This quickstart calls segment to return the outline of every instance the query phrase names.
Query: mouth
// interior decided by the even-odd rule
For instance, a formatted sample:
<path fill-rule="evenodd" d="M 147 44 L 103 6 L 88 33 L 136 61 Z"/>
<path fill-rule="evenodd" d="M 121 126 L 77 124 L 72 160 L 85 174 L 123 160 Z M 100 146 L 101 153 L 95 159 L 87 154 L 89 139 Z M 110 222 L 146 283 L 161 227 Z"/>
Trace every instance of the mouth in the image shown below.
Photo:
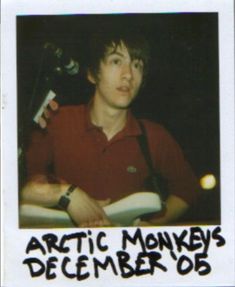
<path fill-rule="evenodd" d="M 129 93 L 131 90 L 132 89 L 128 86 L 121 86 L 116 89 L 119 91 L 125 93 Z"/>

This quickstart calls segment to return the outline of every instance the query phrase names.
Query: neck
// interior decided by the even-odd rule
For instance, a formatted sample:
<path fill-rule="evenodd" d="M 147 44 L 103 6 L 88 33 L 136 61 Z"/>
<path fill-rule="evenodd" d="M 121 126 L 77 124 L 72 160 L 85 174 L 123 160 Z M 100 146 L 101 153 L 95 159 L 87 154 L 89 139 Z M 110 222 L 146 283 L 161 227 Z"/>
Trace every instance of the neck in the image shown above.
<path fill-rule="evenodd" d="M 109 140 L 114 137 L 117 133 L 123 129 L 126 123 L 127 119 L 127 109 L 119 109 L 108 107 L 103 106 L 99 106 L 99 105 L 94 98 L 90 111 L 91 122 L 95 125 L 99 127 L 101 127 L 107 138 Z"/>

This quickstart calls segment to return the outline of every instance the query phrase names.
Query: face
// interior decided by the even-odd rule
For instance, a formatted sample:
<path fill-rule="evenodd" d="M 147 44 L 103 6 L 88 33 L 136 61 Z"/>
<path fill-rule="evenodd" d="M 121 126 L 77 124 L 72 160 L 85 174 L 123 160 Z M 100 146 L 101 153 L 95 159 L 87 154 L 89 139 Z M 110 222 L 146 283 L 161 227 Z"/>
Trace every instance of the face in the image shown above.
<path fill-rule="evenodd" d="M 115 49 L 112 47 L 108 50 L 103 60 L 101 60 L 100 67 L 97 79 L 88 74 L 88 78 L 92 83 L 96 85 L 95 96 L 94 100 L 100 103 L 104 106 L 110 107 L 116 109 L 126 109 L 137 95 L 142 82 L 144 65 L 142 60 L 138 59 L 131 59 L 128 51 L 125 45 L 123 43 Z"/>

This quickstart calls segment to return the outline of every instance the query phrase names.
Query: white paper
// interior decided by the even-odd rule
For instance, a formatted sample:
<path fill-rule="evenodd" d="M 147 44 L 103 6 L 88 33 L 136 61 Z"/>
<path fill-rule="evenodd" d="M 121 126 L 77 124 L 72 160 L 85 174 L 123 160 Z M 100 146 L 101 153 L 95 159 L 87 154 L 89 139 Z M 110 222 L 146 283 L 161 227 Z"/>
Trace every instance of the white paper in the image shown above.
<path fill-rule="evenodd" d="M 140 1 L 129 0 L 113 1 L 104 0 L 96 1 L 36 0 L 32 1 L 22 0 L 2 0 L 1 46 L 2 80 L 2 199 L 2 281 L 1 286 L 7 287 L 36 286 L 111 286 L 235 286 L 234 233 L 235 229 L 234 196 L 234 9 L 232 0 L 197 0 L 174 0 L 170 1 L 160 0 L 156 1 L 152 0 Z M 146 244 L 141 246 L 140 241 L 135 245 L 128 242 L 126 251 L 122 245 L 123 236 L 128 233 L 131 237 L 140 231 L 136 228 L 72 229 L 31 230 L 19 228 L 18 209 L 18 172 L 17 161 L 18 157 L 17 134 L 17 86 L 16 51 L 17 40 L 16 35 L 16 16 L 29 15 L 69 15 L 135 13 L 183 13 L 211 12 L 218 13 L 219 22 L 219 87 L 220 109 L 220 141 L 221 149 L 220 153 L 221 191 L 221 225 L 215 226 L 211 225 L 194 227 L 187 226 L 161 227 L 149 227 L 141 228 L 141 235 Z M 118 262 L 117 251 L 125 252 L 131 257 L 127 263 L 134 268 L 138 253 L 156 251 L 161 257 L 159 261 L 167 270 L 163 271 L 159 265 L 154 267 L 154 273 L 150 274 L 148 257 L 144 257 L 141 267 L 149 270 L 148 274 L 138 276 L 134 274 L 127 278 L 123 278 Z M 189 235 L 196 230 L 201 234 L 210 238 L 207 257 L 195 258 L 195 254 L 203 252 L 204 244 L 195 251 L 188 251 L 184 247 L 182 251 L 178 251 L 173 234 L 181 235 L 186 231 L 185 240 L 189 244 Z M 81 251 L 78 253 L 76 239 L 65 241 L 64 247 L 70 247 L 63 252 L 56 250 L 48 251 L 42 237 L 49 233 L 58 237 L 58 244 L 61 238 L 84 231 L 85 237 Z M 35 257 L 45 264 L 50 257 L 54 257 L 50 274 L 54 274 L 55 278 L 46 279 L 45 272 L 40 276 L 32 278 L 27 265 L 22 262 L 30 257 Z M 159 246 L 152 250 L 151 243 L 158 239 L 159 233 L 163 234 L 168 233 L 174 245 L 174 254 L 168 249 L 159 250 Z M 106 270 L 99 269 L 98 278 L 95 278 L 95 259 L 103 262 L 107 256 L 111 257 L 116 268 L 116 274 L 110 263 Z M 32 250 L 26 255 L 26 249 L 32 237 L 37 239 L 46 251 L 46 255 L 39 250 Z M 81 274 L 87 274 L 87 278 L 78 281 L 76 262 L 81 255 L 88 256 L 83 258 L 84 265 L 81 270 Z M 61 263 L 68 258 L 67 268 L 72 278 L 61 271 Z M 183 261 L 182 269 L 190 269 L 186 275 L 179 274 L 177 268 Z M 201 275 L 197 272 L 208 267 L 207 262 L 212 270 L 206 275 Z M 101 238 L 101 244 L 105 251 L 100 251 L 96 244 L 98 233 Z M 200 261 L 202 265 L 199 270 L 195 270 L 195 260 Z M 94 245 L 94 253 L 89 250 L 92 241 Z M 128 268 L 123 271 L 128 274 Z"/>

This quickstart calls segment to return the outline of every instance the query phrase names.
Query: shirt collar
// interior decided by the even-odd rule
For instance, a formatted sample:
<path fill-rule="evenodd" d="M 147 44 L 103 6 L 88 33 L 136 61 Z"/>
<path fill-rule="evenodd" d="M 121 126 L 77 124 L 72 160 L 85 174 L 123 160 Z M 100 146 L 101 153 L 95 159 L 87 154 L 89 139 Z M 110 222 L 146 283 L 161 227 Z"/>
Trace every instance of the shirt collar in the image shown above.
<path fill-rule="evenodd" d="M 138 120 L 135 117 L 131 111 L 132 110 L 129 110 L 127 116 L 127 120 L 126 124 L 124 128 L 121 132 L 122 133 L 126 136 L 136 136 L 140 134 L 141 134 L 141 130 L 139 126 Z"/>
<path fill-rule="evenodd" d="M 85 129 L 88 131 L 94 129 L 98 129 L 96 128 L 100 129 L 98 127 L 94 125 L 91 121 L 90 115 L 90 111 L 92 102 L 92 99 L 85 107 Z"/>
<path fill-rule="evenodd" d="M 138 121 L 134 116 L 130 110 L 129 109 L 127 116 L 127 121 L 125 127 L 118 133 L 120 137 L 131 136 L 136 136 L 142 133 L 140 128 L 139 125 Z M 88 132 L 89 131 L 96 129 L 101 129 L 95 125 L 91 122 L 90 115 L 90 110 L 92 102 L 91 101 L 86 105 L 85 110 L 85 128 Z"/>

